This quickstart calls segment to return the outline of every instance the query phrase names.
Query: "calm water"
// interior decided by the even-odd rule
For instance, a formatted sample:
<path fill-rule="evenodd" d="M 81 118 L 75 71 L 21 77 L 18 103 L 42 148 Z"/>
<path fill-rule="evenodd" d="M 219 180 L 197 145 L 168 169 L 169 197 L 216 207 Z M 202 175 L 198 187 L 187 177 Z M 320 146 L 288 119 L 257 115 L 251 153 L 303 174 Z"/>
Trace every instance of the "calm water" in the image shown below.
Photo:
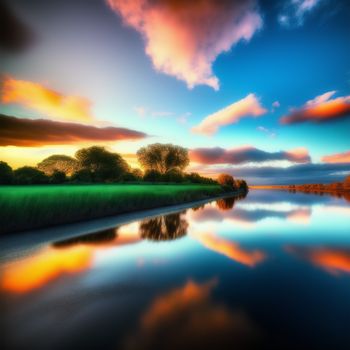
<path fill-rule="evenodd" d="M 257 349 L 350 349 L 350 203 L 341 198 L 277 191 L 251 191 L 245 199 L 238 200 L 228 199 L 178 213 L 136 222 L 113 229 L 62 241 L 58 239 L 49 244 L 28 246 L 2 254 L 0 283 L 2 340 L 9 349 L 182 349 L 197 346 L 204 348 Z"/>

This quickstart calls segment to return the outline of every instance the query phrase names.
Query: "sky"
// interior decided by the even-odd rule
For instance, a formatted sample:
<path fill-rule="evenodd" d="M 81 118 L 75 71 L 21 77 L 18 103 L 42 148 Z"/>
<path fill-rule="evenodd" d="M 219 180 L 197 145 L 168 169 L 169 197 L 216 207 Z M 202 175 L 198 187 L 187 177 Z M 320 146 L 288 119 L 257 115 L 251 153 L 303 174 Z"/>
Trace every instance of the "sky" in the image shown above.
<path fill-rule="evenodd" d="M 0 158 L 15 168 L 25 165 L 34 165 L 51 154 L 73 154 L 80 148 L 98 144 L 123 155 L 133 168 L 138 166 L 135 153 L 141 147 L 154 142 L 178 144 L 189 149 L 191 163 L 188 170 L 215 177 L 220 171 L 244 178 L 251 184 L 311 183 L 341 181 L 350 171 L 350 21 L 350 5 L 349 1 L 321 0 L 192 0 L 51 0 L 0 0 L 0 21 L 4 24 L 0 32 Z"/>

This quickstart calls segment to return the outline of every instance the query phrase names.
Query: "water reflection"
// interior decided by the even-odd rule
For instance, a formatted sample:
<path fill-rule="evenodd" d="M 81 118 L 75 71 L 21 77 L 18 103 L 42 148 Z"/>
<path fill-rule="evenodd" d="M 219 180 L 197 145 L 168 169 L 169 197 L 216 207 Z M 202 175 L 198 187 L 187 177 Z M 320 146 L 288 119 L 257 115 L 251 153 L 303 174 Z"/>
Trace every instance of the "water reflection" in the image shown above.
<path fill-rule="evenodd" d="M 34 255 L 28 258 L 10 263 L 3 272 L 1 278 L 1 288 L 10 292 L 23 293 L 38 289 L 57 278 L 63 274 L 76 274 L 85 270 L 91 266 L 92 258 L 92 248 L 81 246 L 73 246 L 63 250 L 57 250 L 51 247 L 45 248 L 39 251 Z"/>
<path fill-rule="evenodd" d="M 211 233 L 206 233 L 202 232 L 197 234 L 192 235 L 195 239 L 205 247 L 219 254 L 222 254 L 230 259 L 247 266 L 253 267 L 259 263 L 265 260 L 266 255 L 263 251 L 259 250 L 255 250 L 249 251 L 241 248 L 239 244 L 229 240 L 221 238 Z"/>
<path fill-rule="evenodd" d="M 235 200 L 234 196 L 233 198 L 226 198 L 220 199 L 216 201 L 217 208 L 224 211 L 227 210 L 231 210 L 234 206 Z"/>
<path fill-rule="evenodd" d="M 185 211 L 132 223 L 100 232 L 45 244 L 24 254 L 20 251 L 0 262 L 0 296 L 6 308 L 1 315 L 14 348 L 68 349 L 87 348 L 105 349 L 216 348 L 296 349 L 301 348 L 338 349 L 350 344 L 350 336 L 347 329 L 350 306 L 350 237 L 348 233 L 350 207 L 344 198 L 280 191 L 251 191 L 245 200 L 227 198 Z"/>
<path fill-rule="evenodd" d="M 184 211 L 180 213 L 171 214 L 154 218 L 147 220 L 141 221 L 139 230 L 141 238 L 156 241 L 164 241 L 177 239 L 182 237 L 187 234 L 188 223 L 184 217 L 187 211 Z"/>
<path fill-rule="evenodd" d="M 119 229 L 112 228 L 114 229 L 109 229 L 95 233 L 90 234 L 71 238 L 66 240 L 58 241 L 53 243 L 53 246 L 57 248 L 63 248 L 74 245 L 81 244 L 91 244 L 93 245 L 104 244 L 107 242 L 114 241 L 117 236 L 117 230 Z"/>
<path fill-rule="evenodd" d="M 333 275 L 338 275 L 342 273 L 350 274 L 350 248 L 324 247 L 301 247 L 287 246 L 286 251 L 308 262 L 309 262 L 315 266 L 319 267 Z"/>
<path fill-rule="evenodd" d="M 247 349 L 257 342 L 259 334 L 256 327 L 243 311 L 232 312 L 224 305 L 211 301 L 211 293 L 218 283 L 217 279 L 213 279 L 208 282 L 200 284 L 190 280 L 182 286 L 157 297 L 140 317 L 140 323 L 137 331 L 130 335 L 126 342 L 125 349 L 140 349 L 141 343 L 143 349 L 179 349 L 184 347 L 189 349 L 202 348 L 231 348 Z"/>

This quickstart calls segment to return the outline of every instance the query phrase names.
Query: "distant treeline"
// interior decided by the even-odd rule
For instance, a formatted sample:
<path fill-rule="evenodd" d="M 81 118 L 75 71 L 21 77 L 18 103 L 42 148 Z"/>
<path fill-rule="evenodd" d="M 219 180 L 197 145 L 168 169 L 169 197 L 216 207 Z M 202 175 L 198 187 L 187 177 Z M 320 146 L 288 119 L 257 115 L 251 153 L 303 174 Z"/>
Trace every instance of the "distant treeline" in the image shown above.
<path fill-rule="evenodd" d="M 284 189 L 292 191 L 309 192 L 321 193 L 324 192 L 337 192 L 350 191 L 350 176 L 347 176 L 343 182 L 338 182 L 327 184 L 323 184 L 319 183 L 315 184 L 304 184 L 282 185 L 260 186 L 256 186 L 256 188 L 265 188 Z"/>
<path fill-rule="evenodd" d="M 0 184 L 15 185 L 81 183 L 136 183 L 140 182 L 159 183 L 183 183 L 216 184 L 235 189 L 239 188 L 247 190 L 248 186 L 244 180 L 236 180 L 229 174 L 220 174 L 217 180 L 202 176 L 194 172 L 186 173 L 185 169 L 189 164 L 188 149 L 170 144 L 162 144 L 156 143 L 141 148 L 137 153 L 137 160 L 144 170 L 130 167 L 120 154 L 108 151 L 104 147 L 96 146 L 81 149 L 76 152 L 74 157 L 59 154 L 50 156 L 38 163 L 36 167 L 24 166 L 14 170 L 5 162 L 0 161 Z"/>

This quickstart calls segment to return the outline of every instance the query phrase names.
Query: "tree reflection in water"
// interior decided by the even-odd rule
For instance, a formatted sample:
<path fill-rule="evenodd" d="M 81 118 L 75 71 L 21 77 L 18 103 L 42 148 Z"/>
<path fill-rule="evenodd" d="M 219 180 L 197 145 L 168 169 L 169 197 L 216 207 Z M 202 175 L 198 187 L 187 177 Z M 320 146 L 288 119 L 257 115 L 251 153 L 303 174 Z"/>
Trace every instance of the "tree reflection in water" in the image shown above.
<path fill-rule="evenodd" d="M 180 213 L 171 214 L 154 218 L 147 220 L 143 220 L 140 224 L 139 230 L 141 238 L 155 241 L 159 241 L 172 240 L 177 239 L 186 235 L 187 233 L 188 224 L 187 220 L 182 217 L 187 212 L 184 211 Z"/>
<path fill-rule="evenodd" d="M 89 234 L 55 242 L 52 245 L 56 248 L 63 248 L 74 245 L 79 244 L 103 244 L 107 242 L 112 241 L 117 237 L 117 232 L 118 228 L 113 228 Z"/>
<path fill-rule="evenodd" d="M 226 210 L 230 210 L 234 207 L 235 199 L 234 197 L 229 197 L 231 198 L 223 198 L 216 201 L 216 205 L 219 209 L 224 211 Z"/>

